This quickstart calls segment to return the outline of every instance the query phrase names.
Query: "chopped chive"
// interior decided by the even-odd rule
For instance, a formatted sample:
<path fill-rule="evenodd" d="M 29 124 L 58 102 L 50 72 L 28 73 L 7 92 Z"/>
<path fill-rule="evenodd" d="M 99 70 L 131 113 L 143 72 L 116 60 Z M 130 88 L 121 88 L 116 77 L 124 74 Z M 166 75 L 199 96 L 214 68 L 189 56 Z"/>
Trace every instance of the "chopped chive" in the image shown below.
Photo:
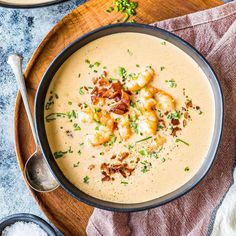
<path fill-rule="evenodd" d="M 110 13 L 115 9 L 111 6 L 107 8 L 106 11 L 106 12 Z"/>
<path fill-rule="evenodd" d="M 190 170 L 191 169 L 187 166 L 188 167 L 185 167 L 184 171 L 186 171 L 186 172 Z"/>
<path fill-rule="evenodd" d="M 141 66 L 139 64 L 135 64 L 137 65 L 135 66 L 139 68 Z"/>
<path fill-rule="evenodd" d="M 161 44 L 162 45 L 166 45 L 166 41 L 162 41 Z"/>
<path fill-rule="evenodd" d="M 97 61 L 98 62 L 96 62 L 93 64 L 97 67 L 99 67 L 101 63 Z"/>
<path fill-rule="evenodd" d="M 141 156 L 146 156 L 147 155 L 147 151 L 145 150 L 140 150 L 139 153 Z"/>
<path fill-rule="evenodd" d="M 147 140 L 152 138 L 152 136 L 148 136 L 150 137 L 147 137 L 143 139 L 137 141 L 134 143 L 139 143 Z"/>
<path fill-rule="evenodd" d="M 160 69 L 162 71 L 166 68 L 163 66 L 161 66 Z"/>
<path fill-rule="evenodd" d="M 68 101 L 68 105 L 72 105 L 72 102 L 70 101 Z"/>
<path fill-rule="evenodd" d="M 128 54 L 131 56 L 133 55 L 133 52 L 129 49 L 127 49 Z"/>
<path fill-rule="evenodd" d="M 80 86 L 79 92 L 82 96 L 83 95 L 86 93 L 82 90 L 85 88 L 81 87 Z"/>
<path fill-rule="evenodd" d="M 177 138 L 175 142 L 177 142 L 175 143 L 181 142 L 188 146 L 191 145 L 185 141 L 181 139 Z"/>
<path fill-rule="evenodd" d="M 86 184 L 90 183 L 89 182 L 89 178 L 90 177 L 86 176 L 83 178 L 83 182 Z"/>
<path fill-rule="evenodd" d="M 75 164 L 73 164 L 73 167 L 78 167 L 80 163 L 79 161 Z"/>
<path fill-rule="evenodd" d="M 129 182 L 123 181 L 121 181 L 121 184 L 127 185 L 128 183 Z"/>
<path fill-rule="evenodd" d="M 168 84 L 171 88 L 176 88 L 177 86 L 177 84 L 175 80 L 173 79 L 169 80 L 165 80 L 166 84 L 167 82 Z"/>
<path fill-rule="evenodd" d="M 86 59 L 85 62 L 85 63 L 90 64 L 90 60 Z"/>

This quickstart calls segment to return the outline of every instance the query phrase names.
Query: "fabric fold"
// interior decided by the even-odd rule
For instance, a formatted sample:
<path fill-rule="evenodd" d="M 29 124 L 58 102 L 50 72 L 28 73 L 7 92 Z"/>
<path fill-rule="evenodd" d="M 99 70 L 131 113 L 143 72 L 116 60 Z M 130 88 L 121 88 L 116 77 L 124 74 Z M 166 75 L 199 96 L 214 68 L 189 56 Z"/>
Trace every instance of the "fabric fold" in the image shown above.
<path fill-rule="evenodd" d="M 215 162 L 209 173 L 202 182 L 189 193 L 163 206 L 146 211 L 133 213 L 117 213 L 96 209 L 94 210 L 87 227 L 87 232 L 88 236 L 105 235 L 125 236 L 130 235 L 141 236 L 146 235 L 150 236 L 154 235 L 171 236 L 193 236 L 210 235 L 213 229 L 214 235 L 223 236 L 232 236 L 225 234 L 221 234 L 220 227 L 214 226 L 214 222 L 218 207 L 221 203 L 226 193 L 233 182 L 233 171 L 234 167 L 236 146 L 235 142 L 236 138 L 236 112 L 233 108 L 236 102 L 236 19 L 236 1 L 208 10 L 191 14 L 189 15 L 154 23 L 153 25 L 171 31 L 190 43 L 205 56 L 215 71 L 221 83 L 224 95 L 225 103 L 225 121 L 223 135 L 219 151 Z M 236 236 L 236 228 L 234 232 Z"/>

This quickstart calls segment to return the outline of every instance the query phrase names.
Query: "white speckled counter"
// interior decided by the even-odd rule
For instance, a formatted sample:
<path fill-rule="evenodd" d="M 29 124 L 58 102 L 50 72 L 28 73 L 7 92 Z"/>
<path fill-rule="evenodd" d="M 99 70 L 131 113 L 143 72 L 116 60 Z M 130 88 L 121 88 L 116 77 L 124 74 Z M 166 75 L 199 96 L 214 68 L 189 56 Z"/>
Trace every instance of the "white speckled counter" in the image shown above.
<path fill-rule="evenodd" d="M 17 87 L 14 76 L 6 62 L 8 54 L 12 52 L 18 52 L 24 56 L 24 68 L 32 54 L 38 45 L 55 23 L 77 6 L 81 4 L 84 0 L 72 1 L 48 7 L 33 9 L 14 9 L 0 8 L 0 219 L 5 216 L 12 214 L 25 212 L 34 214 L 46 219 L 45 217 L 38 207 L 24 183 L 18 166 L 14 148 L 13 131 L 13 116 Z"/>

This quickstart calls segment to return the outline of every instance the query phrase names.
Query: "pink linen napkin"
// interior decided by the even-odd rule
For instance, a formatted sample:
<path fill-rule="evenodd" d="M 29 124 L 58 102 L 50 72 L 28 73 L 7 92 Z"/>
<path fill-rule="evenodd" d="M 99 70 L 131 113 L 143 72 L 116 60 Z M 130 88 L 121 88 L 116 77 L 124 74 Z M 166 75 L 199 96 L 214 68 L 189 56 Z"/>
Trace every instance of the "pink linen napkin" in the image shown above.
<path fill-rule="evenodd" d="M 118 236 L 134 235 L 141 236 L 147 235 L 150 236 L 158 235 L 165 236 L 197 236 L 206 235 L 211 233 L 216 211 L 228 189 L 232 183 L 232 174 L 235 160 L 236 140 L 236 112 L 235 108 L 236 100 L 236 3 L 235 1 L 216 8 L 160 22 L 154 23 L 154 25 L 168 30 L 178 35 L 187 41 L 200 51 L 205 56 L 212 66 L 220 80 L 223 90 L 225 101 L 225 122 L 223 136 L 216 160 L 209 173 L 199 185 L 186 195 L 165 205 L 151 210 L 134 213 L 118 213 L 95 209 L 89 221 L 87 228 L 87 235 L 92 236 L 102 235 L 107 236 L 113 235 Z"/>

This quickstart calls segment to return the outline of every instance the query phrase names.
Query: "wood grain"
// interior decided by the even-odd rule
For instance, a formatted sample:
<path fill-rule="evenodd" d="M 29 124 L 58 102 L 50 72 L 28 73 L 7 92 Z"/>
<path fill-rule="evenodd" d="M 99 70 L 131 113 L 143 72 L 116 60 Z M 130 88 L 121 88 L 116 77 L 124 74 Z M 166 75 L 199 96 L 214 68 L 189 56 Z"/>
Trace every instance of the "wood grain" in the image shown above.
<path fill-rule="evenodd" d="M 122 19 L 122 15 L 118 13 L 113 13 L 109 14 L 105 12 L 112 1 L 102 0 L 90 0 L 90 1 L 78 7 L 62 19 L 49 33 L 36 50 L 28 64 L 25 72 L 26 84 L 28 92 L 30 105 L 33 112 L 34 100 L 35 94 L 39 83 L 46 69 L 59 52 L 80 36 L 89 31 L 98 27 L 112 23 L 118 19 Z M 92 212 L 93 208 L 78 201 L 61 188 L 49 193 L 38 193 L 29 188 L 35 199 L 43 211 L 53 224 L 65 235 L 86 235 L 85 231 L 88 220 Z M 150 23 L 202 10 L 221 5 L 223 3 L 218 0 L 190 0 L 186 1 L 180 0 L 138 0 L 139 6 L 137 12 L 136 21 L 140 23 Z M 14 122 L 14 134 L 17 158 L 22 173 L 23 173 L 24 165 L 27 159 L 34 150 L 35 146 L 29 125 L 20 95 L 18 94 L 15 107 Z"/>

